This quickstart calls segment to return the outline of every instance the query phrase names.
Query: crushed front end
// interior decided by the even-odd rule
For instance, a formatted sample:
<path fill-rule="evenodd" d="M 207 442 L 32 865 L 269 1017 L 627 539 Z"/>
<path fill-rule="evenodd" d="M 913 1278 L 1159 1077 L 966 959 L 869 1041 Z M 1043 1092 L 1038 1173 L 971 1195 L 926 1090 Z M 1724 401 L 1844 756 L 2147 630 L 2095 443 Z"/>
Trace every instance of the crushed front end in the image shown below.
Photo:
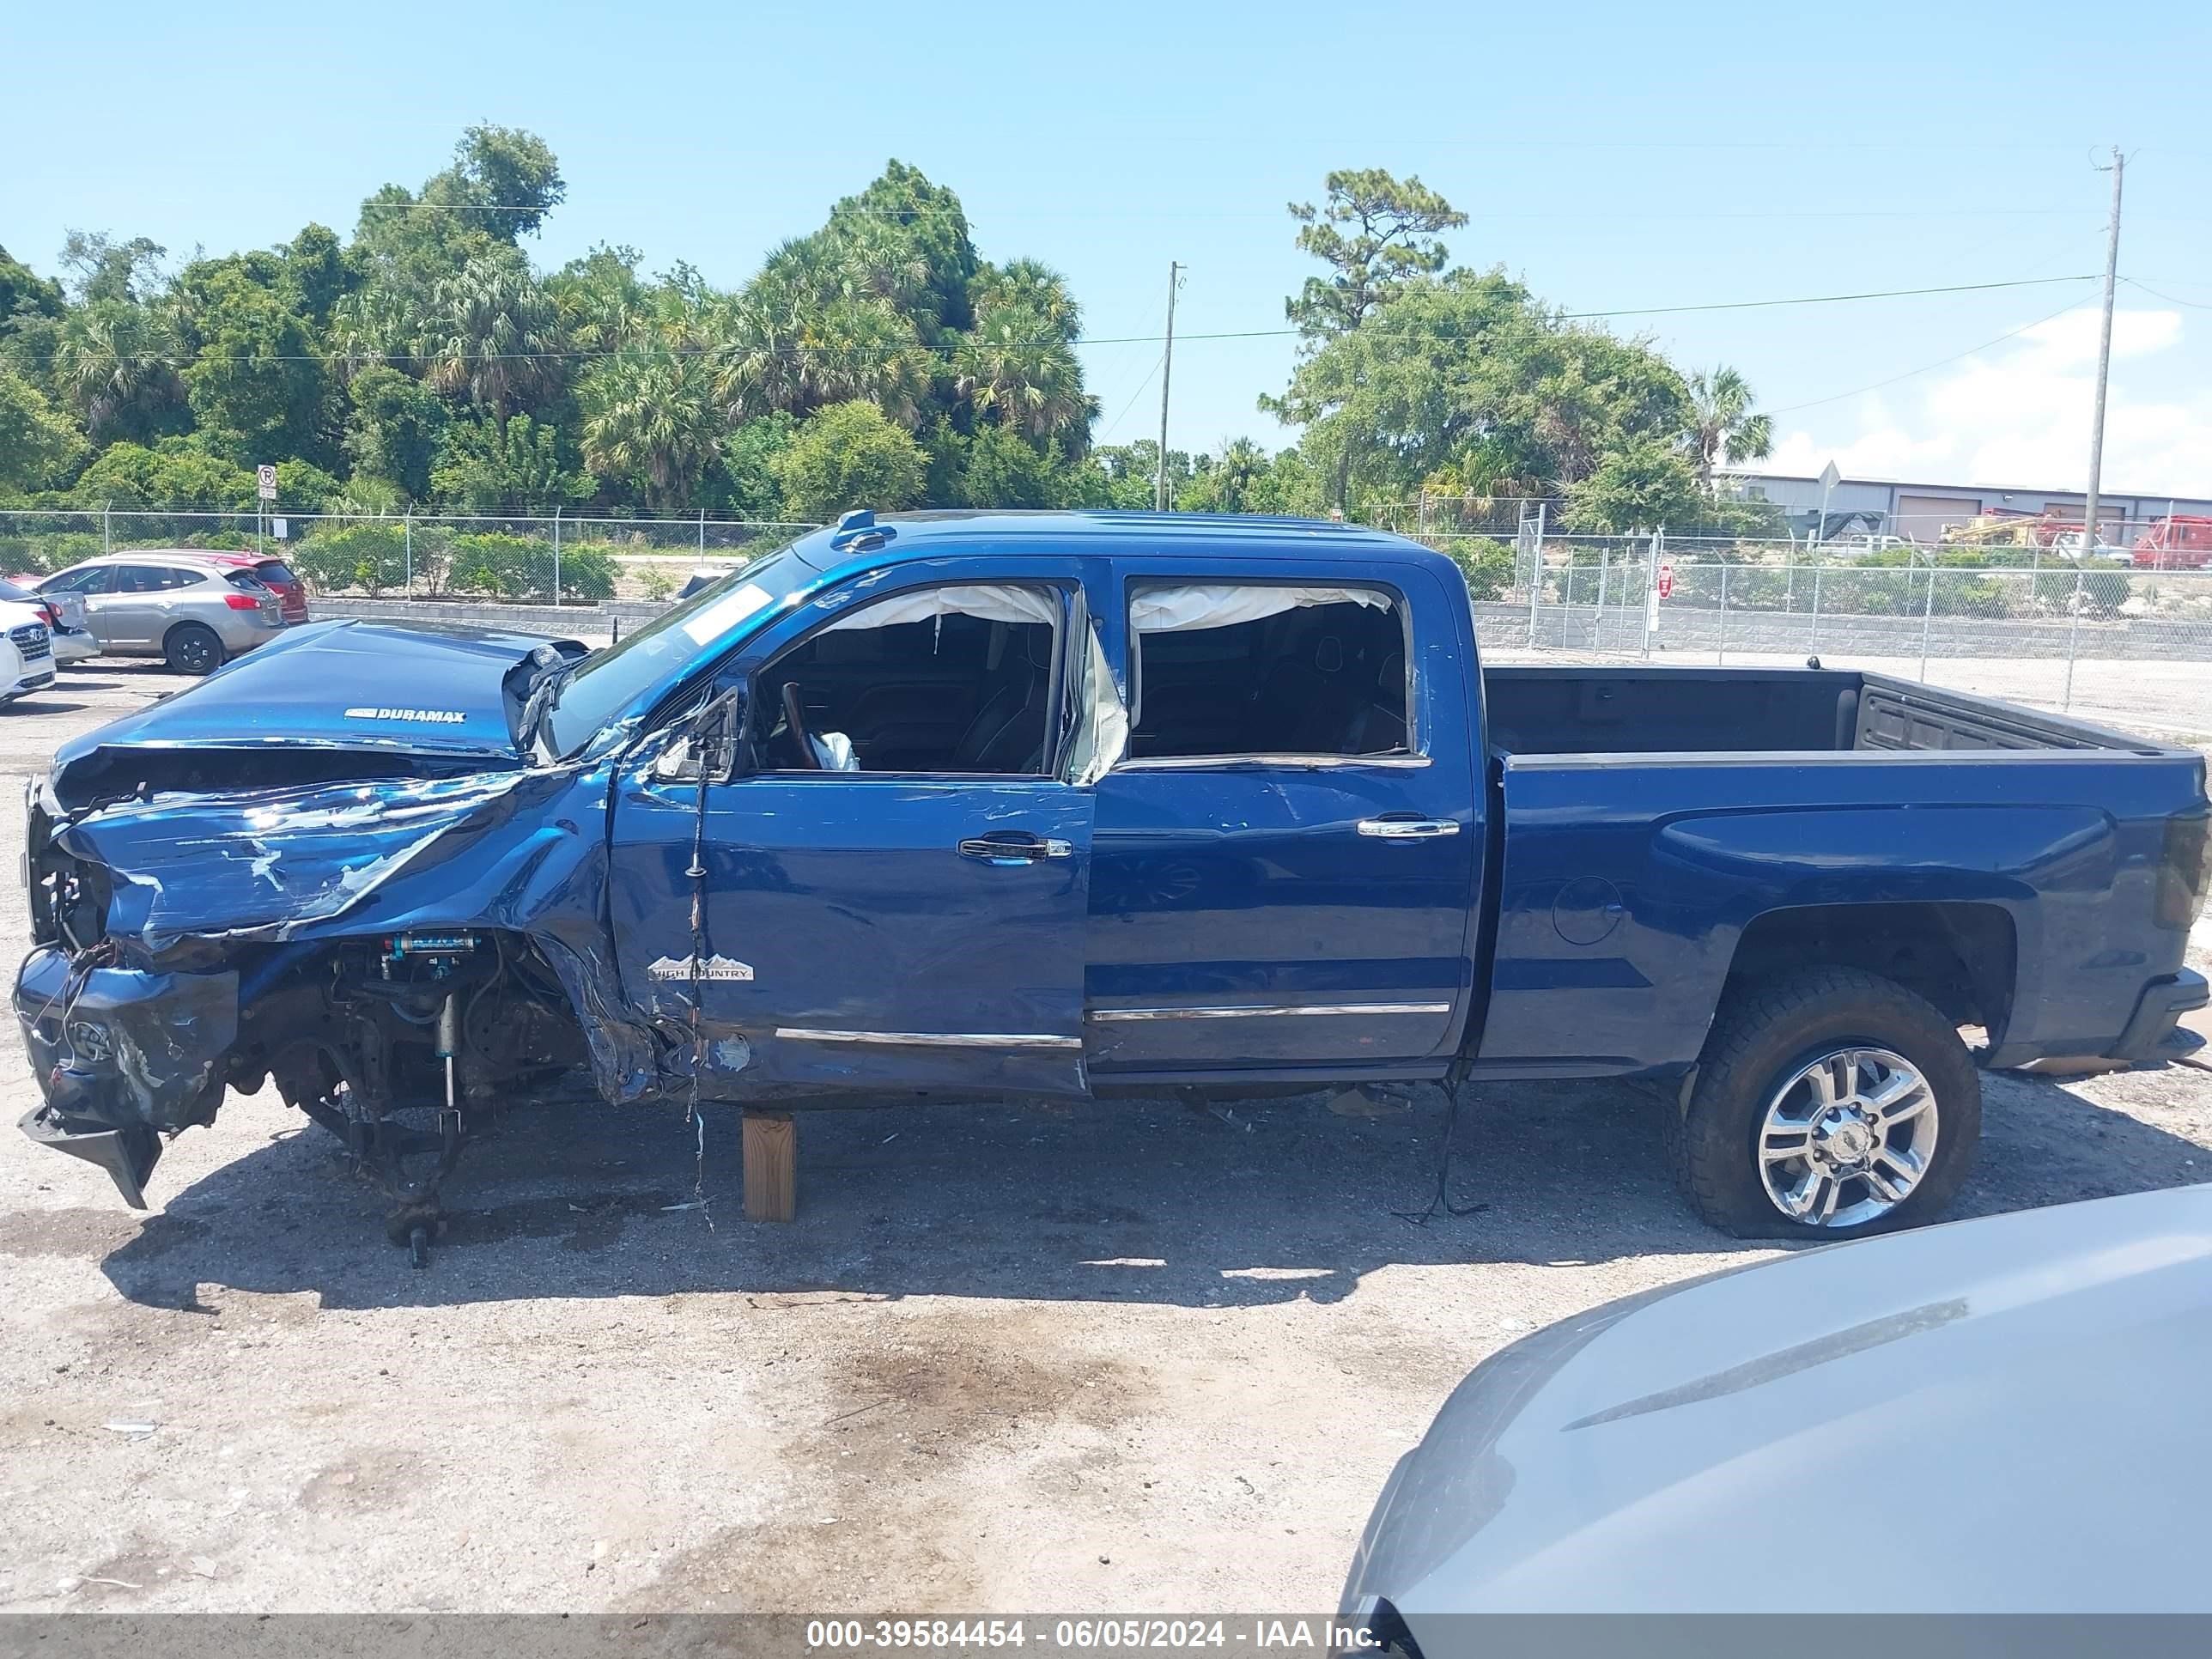
<path fill-rule="evenodd" d="M 161 1133 L 209 1121 L 223 1092 L 220 1063 L 237 1036 L 236 973 L 155 972 L 121 965 L 121 951 L 105 932 L 111 888 L 107 872 L 55 847 L 51 797 L 35 782 L 27 792 L 25 866 L 33 947 L 19 969 L 15 1002 L 24 1044 L 44 1099 L 19 1125 L 34 1143 L 88 1160 L 106 1171 L 131 1206 L 144 1208 L 144 1185 L 161 1152 Z"/>
<path fill-rule="evenodd" d="M 463 775 L 319 782 L 289 788 L 167 793 L 65 803 L 51 781 L 34 786 L 27 805 L 26 876 L 33 947 L 17 974 L 15 1012 L 44 1101 L 20 1125 L 35 1143 L 96 1164 L 137 1208 L 167 1138 L 213 1120 L 229 1088 L 252 1094 L 273 1081 L 288 1102 L 343 1139 L 362 1169 L 420 1223 L 462 1141 L 463 1113 L 520 1097 L 589 1063 L 563 970 L 589 953 L 579 877 L 594 847 L 581 815 L 536 816 L 567 779 L 509 768 Z M 532 927 L 561 928 L 564 918 L 580 927 L 580 953 Z"/>

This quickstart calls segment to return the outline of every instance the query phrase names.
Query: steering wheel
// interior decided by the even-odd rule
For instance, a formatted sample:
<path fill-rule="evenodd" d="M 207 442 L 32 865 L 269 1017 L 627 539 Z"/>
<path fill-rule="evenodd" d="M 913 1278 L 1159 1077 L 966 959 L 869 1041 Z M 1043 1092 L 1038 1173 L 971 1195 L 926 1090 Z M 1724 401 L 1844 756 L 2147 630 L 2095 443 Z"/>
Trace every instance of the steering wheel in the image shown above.
<path fill-rule="evenodd" d="M 821 761 L 806 726 L 800 688 L 796 681 L 787 680 L 782 686 L 781 701 L 787 732 L 796 742 L 799 754 L 799 766 L 805 769 L 822 769 Z"/>

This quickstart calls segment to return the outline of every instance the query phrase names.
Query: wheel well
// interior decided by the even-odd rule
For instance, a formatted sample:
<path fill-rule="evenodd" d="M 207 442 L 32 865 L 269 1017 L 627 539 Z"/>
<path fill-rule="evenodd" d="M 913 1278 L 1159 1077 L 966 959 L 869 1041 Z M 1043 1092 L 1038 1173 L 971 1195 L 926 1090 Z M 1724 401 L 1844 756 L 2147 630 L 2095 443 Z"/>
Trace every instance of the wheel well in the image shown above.
<path fill-rule="evenodd" d="M 173 637 L 185 629 L 196 629 L 209 635 L 221 643 L 221 635 L 210 624 L 195 618 L 185 617 L 172 623 L 165 630 L 161 637 L 162 647 L 166 651 Z"/>
<path fill-rule="evenodd" d="M 1766 912 L 1755 918 L 1739 939 L 1729 971 L 1730 981 L 1755 982 L 1779 973 L 1825 964 L 1856 967 L 1893 981 L 1929 1000 L 1957 1024 L 1981 1024 L 1996 1042 L 2008 1017 L 2015 981 L 2016 941 L 2011 917 L 1998 906 L 1976 902 L 1916 902 L 1794 907 Z"/>

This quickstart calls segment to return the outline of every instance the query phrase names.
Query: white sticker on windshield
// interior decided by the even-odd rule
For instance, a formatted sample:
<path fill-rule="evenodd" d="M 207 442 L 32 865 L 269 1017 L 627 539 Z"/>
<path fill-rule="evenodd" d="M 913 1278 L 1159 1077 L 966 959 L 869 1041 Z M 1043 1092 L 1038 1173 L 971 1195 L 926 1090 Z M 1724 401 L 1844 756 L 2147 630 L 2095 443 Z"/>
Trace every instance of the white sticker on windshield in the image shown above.
<path fill-rule="evenodd" d="M 713 642 L 741 622 L 770 603 L 773 595 L 755 583 L 745 583 L 686 621 L 683 625 L 684 631 L 696 644 L 705 645 Z"/>

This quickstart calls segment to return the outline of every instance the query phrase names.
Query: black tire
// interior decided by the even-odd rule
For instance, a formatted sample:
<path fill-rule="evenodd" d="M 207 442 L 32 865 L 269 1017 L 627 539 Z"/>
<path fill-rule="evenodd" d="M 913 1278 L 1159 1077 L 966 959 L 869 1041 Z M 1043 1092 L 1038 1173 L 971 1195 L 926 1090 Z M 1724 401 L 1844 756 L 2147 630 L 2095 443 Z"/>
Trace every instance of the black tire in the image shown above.
<path fill-rule="evenodd" d="M 1692 1206 L 1705 1221 L 1736 1237 L 1835 1241 L 1911 1227 L 1935 1218 L 1952 1200 L 1972 1170 L 1980 1137 L 1979 1073 L 1954 1025 L 1928 1001 L 1894 982 L 1860 969 L 1830 967 L 1807 970 L 1729 995 L 1718 1012 L 1686 1099 L 1669 1105 L 1664 1117 L 1668 1161 Z M 1759 1137 L 1770 1099 L 1787 1081 L 1823 1054 L 1853 1046 L 1887 1049 L 1919 1071 L 1936 1103 L 1935 1140 L 1917 1186 L 1881 1215 L 1856 1224 L 1816 1225 L 1790 1216 L 1768 1193 L 1761 1174 Z M 1865 1194 L 1872 1189 L 1862 1184 L 1846 1189 Z"/>
<path fill-rule="evenodd" d="M 228 653 L 215 630 L 200 623 L 181 623 L 169 630 L 164 640 L 164 655 L 167 665 L 173 672 L 198 676 L 206 675 L 222 665 Z"/>

